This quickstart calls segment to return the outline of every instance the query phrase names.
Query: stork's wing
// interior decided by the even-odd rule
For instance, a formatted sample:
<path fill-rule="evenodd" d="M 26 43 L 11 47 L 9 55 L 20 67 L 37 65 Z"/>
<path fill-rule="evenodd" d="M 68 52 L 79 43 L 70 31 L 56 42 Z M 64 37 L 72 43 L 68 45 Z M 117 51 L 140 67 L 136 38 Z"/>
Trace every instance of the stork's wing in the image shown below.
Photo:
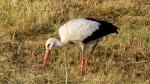
<path fill-rule="evenodd" d="M 92 35 L 92 33 L 99 29 L 99 27 L 100 23 L 97 22 L 84 19 L 75 19 L 73 20 L 72 20 L 68 22 L 62 26 L 60 27 L 59 32 L 60 37 L 62 41 L 64 41 L 69 40 L 67 41 L 77 40 L 82 41 L 91 35 Z"/>

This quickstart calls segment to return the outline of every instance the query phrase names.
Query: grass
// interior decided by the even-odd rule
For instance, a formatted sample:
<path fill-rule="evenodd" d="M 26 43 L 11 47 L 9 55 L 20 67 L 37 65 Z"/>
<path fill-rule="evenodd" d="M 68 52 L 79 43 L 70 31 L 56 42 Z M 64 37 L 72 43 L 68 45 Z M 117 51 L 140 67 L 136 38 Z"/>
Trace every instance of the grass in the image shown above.
<path fill-rule="evenodd" d="M 0 64 L 0 84 L 64 84 L 66 81 L 66 70 L 68 75 L 68 84 L 150 84 L 150 28 L 150 5 L 148 0 L 89 0 L 21 0 L 0 0 Z M 43 62 L 44 46 L 46 40 L 51 37 L 55 37 L 58 38 L 58 28 L 67 21 L 71 19 L 78 18 L 84 18 L 89 17 L 108 21 L 116 25 L 119 29 L 119 34 L 117 35 L 113 34 L 105 37 L 99 44 L 93 55 L 93 56 L 90 60 L 90 69 L 86 75 L 82 76 L 79 74 L 80 54 L 80 50 L 77 45 L 68 45 L 62 48 L 54 48 L 52 55 L 51 63 L 44 71 L 42 67 Z"/>

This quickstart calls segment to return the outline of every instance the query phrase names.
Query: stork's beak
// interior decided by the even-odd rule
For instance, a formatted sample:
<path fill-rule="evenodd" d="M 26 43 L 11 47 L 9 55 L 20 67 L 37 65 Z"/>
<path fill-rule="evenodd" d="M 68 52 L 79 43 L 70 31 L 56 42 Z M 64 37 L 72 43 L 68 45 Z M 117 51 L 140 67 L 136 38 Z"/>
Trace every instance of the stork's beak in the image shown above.
<path fill-rule="evenodd" d="M 47 48 L 49 49 L 46 49 L 44 56 L 44 69 L 45 67 L 49 62 L 49 56 L 51 53 L 51 49 Z"/>

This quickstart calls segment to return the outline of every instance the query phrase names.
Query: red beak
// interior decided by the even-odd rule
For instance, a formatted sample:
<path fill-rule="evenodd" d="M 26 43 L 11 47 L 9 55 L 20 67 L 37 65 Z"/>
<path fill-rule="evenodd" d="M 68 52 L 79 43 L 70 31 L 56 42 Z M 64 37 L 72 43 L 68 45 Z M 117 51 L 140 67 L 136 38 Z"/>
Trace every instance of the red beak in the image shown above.
<path fill-rule="evenodd" d="M 49 49 L 48 48 L 45 52 L 44 57 L 44 68 L 49 62 L 49 56 L 51 53 L 50 54 L 51 50 Z"/>

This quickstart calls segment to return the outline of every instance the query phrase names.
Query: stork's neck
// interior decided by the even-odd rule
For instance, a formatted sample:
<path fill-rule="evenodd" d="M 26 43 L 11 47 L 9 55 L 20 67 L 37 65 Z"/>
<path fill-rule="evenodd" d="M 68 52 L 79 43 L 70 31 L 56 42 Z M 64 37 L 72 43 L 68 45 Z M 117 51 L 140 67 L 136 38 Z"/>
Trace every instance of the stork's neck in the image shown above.
<path fill-rule="evenodd" d="M 62 46 L 66 45 L 66 42 L 60 41 L 62 40 L 57 40 L 55 45 L 59 47 L 64 47 Z"/>

